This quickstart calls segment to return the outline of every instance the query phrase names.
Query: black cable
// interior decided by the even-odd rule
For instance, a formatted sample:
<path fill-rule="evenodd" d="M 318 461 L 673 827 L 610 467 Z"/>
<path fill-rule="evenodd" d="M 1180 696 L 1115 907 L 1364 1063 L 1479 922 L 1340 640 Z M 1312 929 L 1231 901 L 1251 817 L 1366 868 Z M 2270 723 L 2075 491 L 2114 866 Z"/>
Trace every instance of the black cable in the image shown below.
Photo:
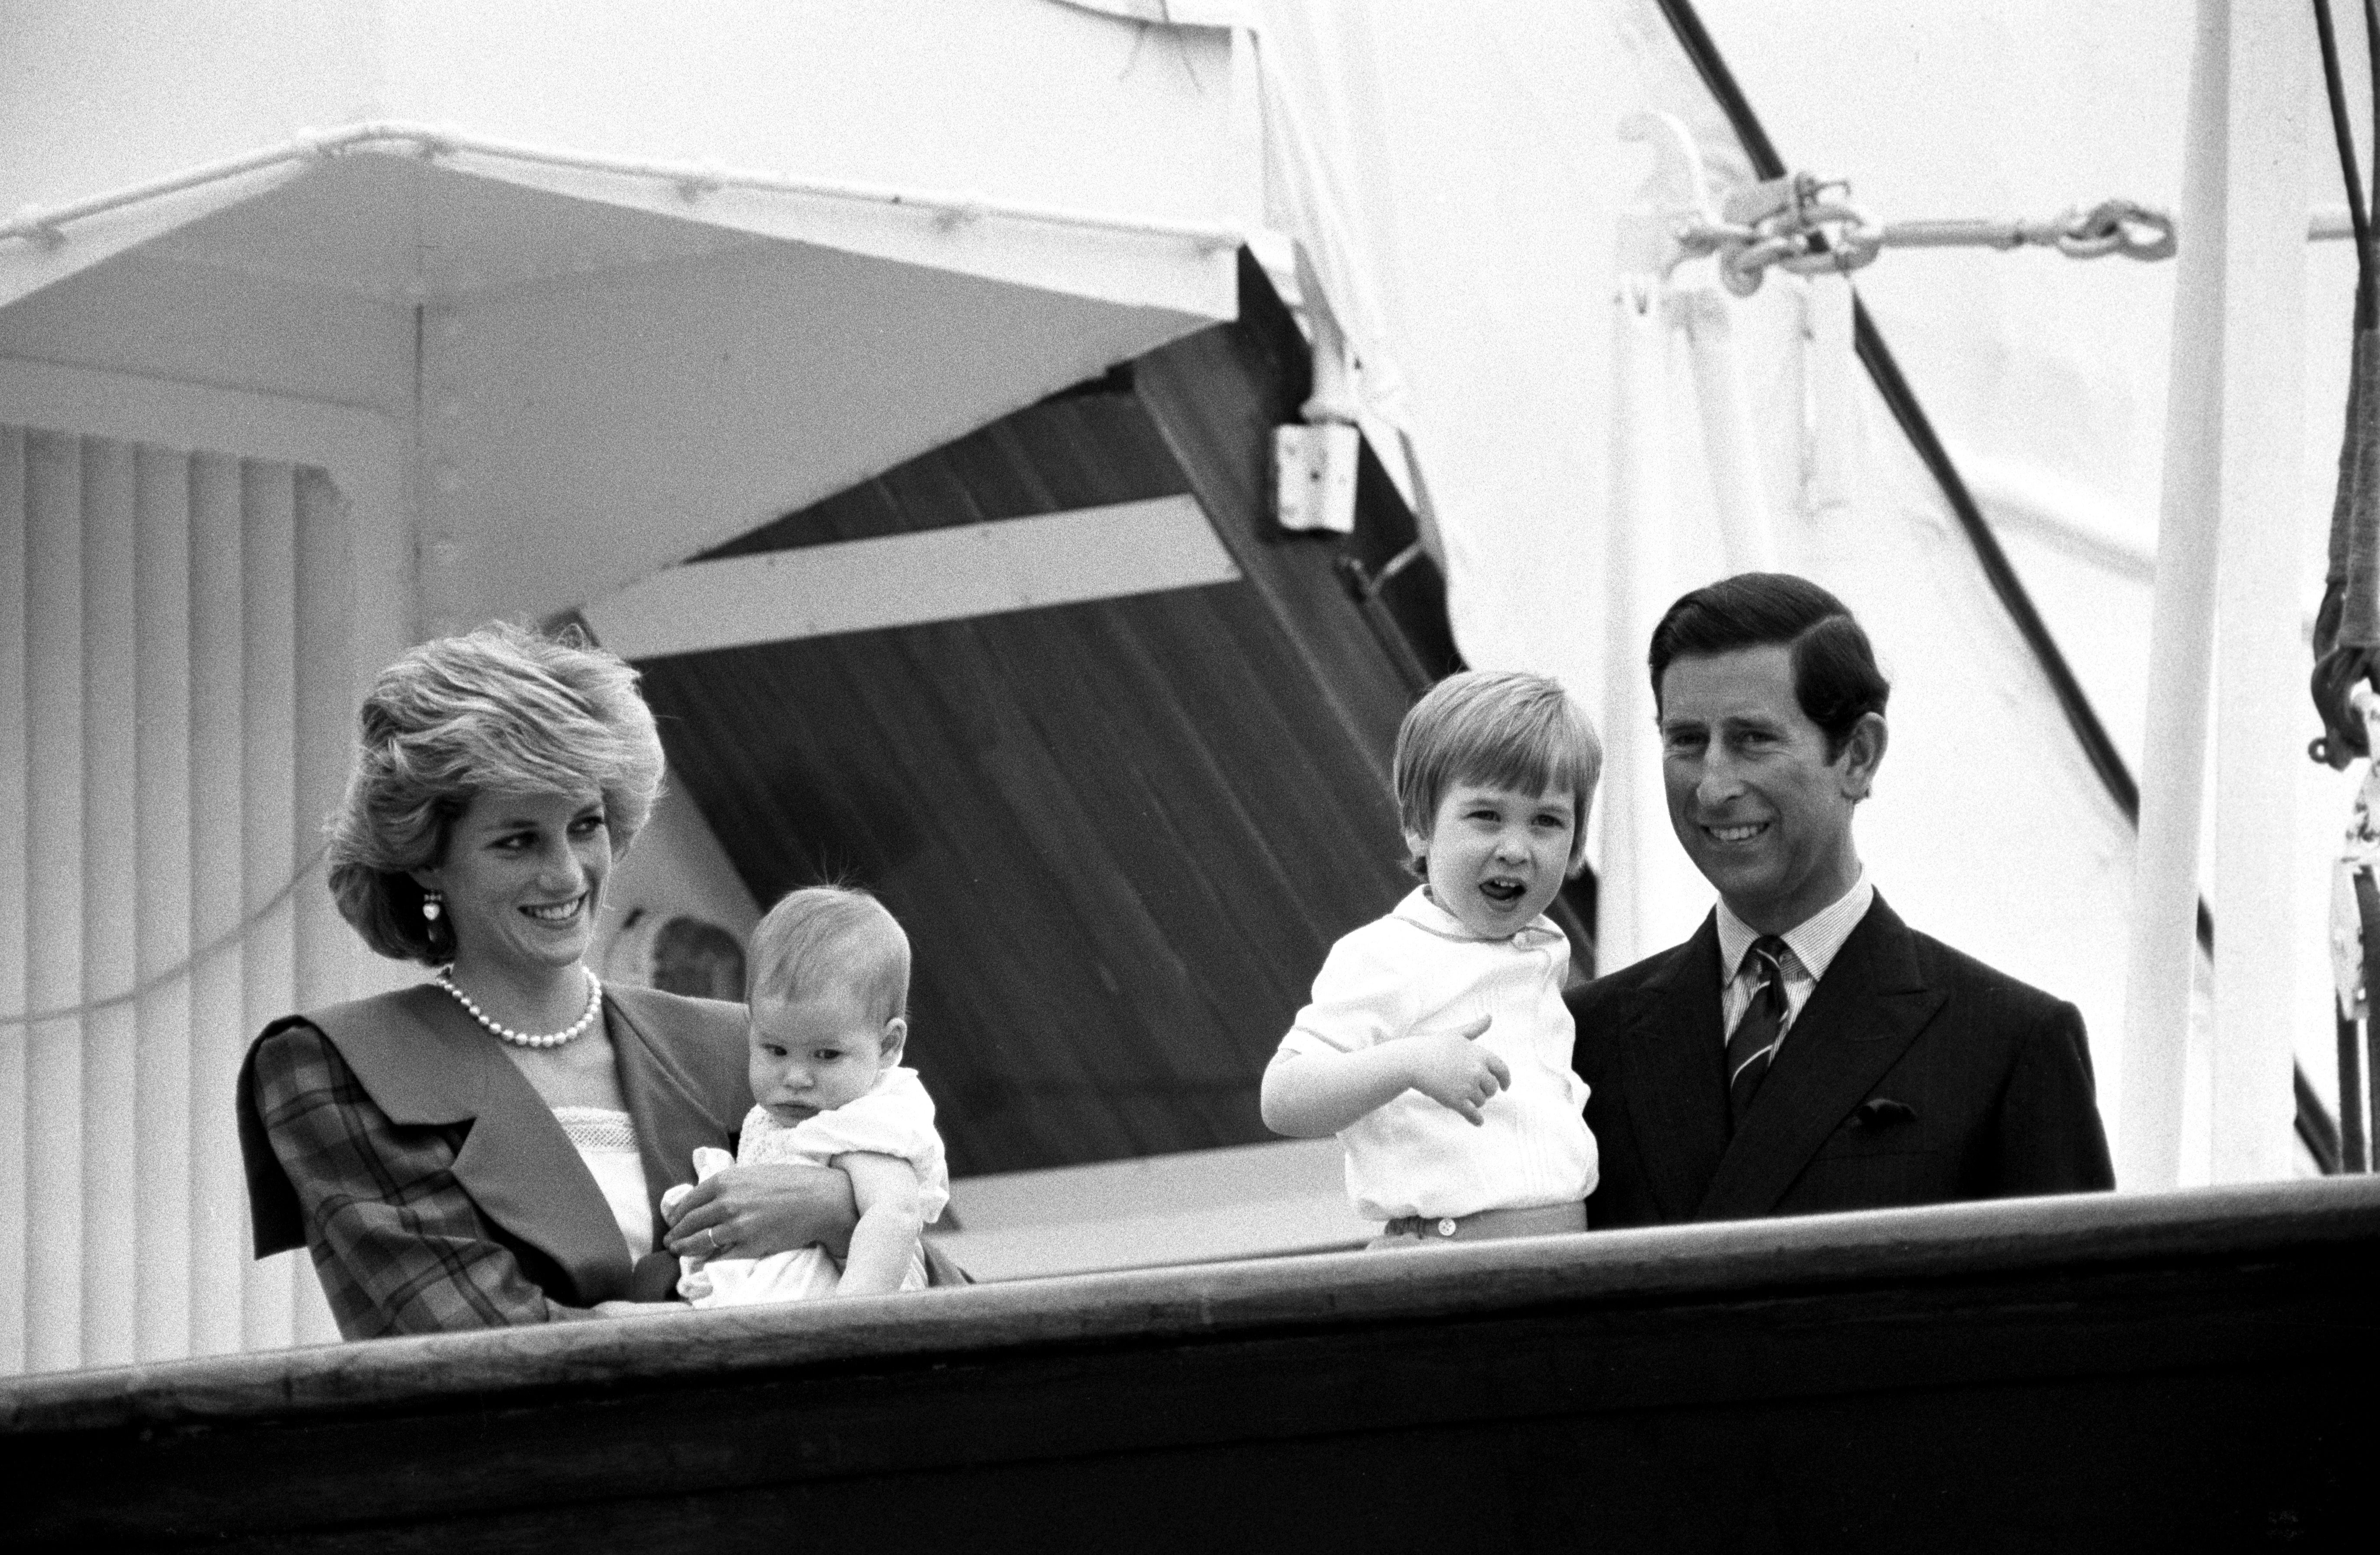
<path fill-rule="evenodd" d="M 2338 1130 L 2322 1099 L 2314 1092 L 2301 1066 L 2294 1069 L 2294 1091 L 2297 1106 L 2297 1132 L 2323 1174 L 2338 1174 L 2354 1165 L 2345 1159 Z"/>
<path fill-rule="evenodd" d="M 2325 91 L 2342 174 L 2356 250 L 2358 275 L 2354 309 L 2354 327 L 2359 330 L 2372 328 L 2375 319 L 2370 225 L 2357 165 L 2336 35 L 2328 0 L 2313 0 L 2324 71 Z M 2372 15 L 2367 1 L 2367 25 Z"/>
<path fill-rule="evenodd" d="M 2008 558 L 1960 475 L 1864 306 L 1854 301 L 1854 336 L 1856 352 L 1912 445 L 1948 498 L 1995 593 L 2035 656 L 2096 774 L 2130 820 L 2138 823 L 2140 804 L 2139 787 Z"/>
<path fill-rule="evenodd" d="M 1870 315 L 1854 296 L 1855 350 L 1879 394 L 1941 490 L 1977 556 L 1986 579 L 2049 681 L 2062 712 L 2109 796 L 2136 827 L 2139 820 L 2140 789 L 1937 434 Z M 1703 82 L 1723 112 L 1759 179 L 1783 177 L 1785 165 L 1689 0 L 1658 0 L 1661 10 Z M 2337 1161 L 2337 1128 L 2300 1070 L 2297 1132 L 2318 1161 Z M 2196 938 L 2203 952 L 2212 954 L 2214 926 L 2210 909 L 2202 897 L 2196 907 Z M 2368 28 L 2380 46 L 2380 0 L 2362 0 Z M 2375 114 L 2380 114 L 2380 67 L 2374 67 Z M 2374 179 L 2380 184 L 2380 158 L 2375 158 Z"/>
<path fill-rule="evenodd" d="M 1755 174 L 1764 180 L 1783 176 L 1786 168 L 1689 0 L 1658 0 L 1660 7 L 1704 83 L 1725 114 Z"/>
<path fill-rule="evenodd" d="M 2367 31 L 2367 59 L 2368 83 L 2373 98 L 2373 120 L 2375 136 L 2380 136 L 2380 5 L 2375 5 L 2374 0 L 2363 0 L 2362 7 Z M 2372 175 L 2371 208 L 2380 209 L 2380 145 L 2375 145 L 2375 156 Z"/>
<path fill-rule="evenodd" d="M 2346 191 L 2351 225 L 2360 253 L 2369 240 L 2369 224 L 2349 119 L 2337 40 L 2328 0 L 2313 0 L 2325 75 L 2325 89 Z"/>

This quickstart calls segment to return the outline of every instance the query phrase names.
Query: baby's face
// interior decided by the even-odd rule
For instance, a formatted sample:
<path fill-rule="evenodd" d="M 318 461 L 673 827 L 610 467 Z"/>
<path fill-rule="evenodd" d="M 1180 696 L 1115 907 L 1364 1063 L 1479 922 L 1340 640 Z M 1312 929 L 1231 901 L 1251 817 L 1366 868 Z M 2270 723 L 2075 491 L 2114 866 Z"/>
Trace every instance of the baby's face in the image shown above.
<path fill-rule="evenodd" d="M 906 1025 L 898 1017 L 880 1023 L 845 990 L 831 990 L 787 998 L 763 996 L 751 1003 L 748 1023 L 748 1075 L 754 1100 L 788 1125 L 843 1105 L 868 1092 L 887 1063 L 897 1063 Z"/>

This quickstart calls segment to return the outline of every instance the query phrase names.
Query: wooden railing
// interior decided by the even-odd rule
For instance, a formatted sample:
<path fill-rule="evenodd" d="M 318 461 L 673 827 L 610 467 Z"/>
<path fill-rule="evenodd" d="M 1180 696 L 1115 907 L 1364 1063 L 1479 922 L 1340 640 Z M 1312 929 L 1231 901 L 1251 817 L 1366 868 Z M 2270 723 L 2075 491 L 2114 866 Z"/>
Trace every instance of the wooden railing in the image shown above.
<path fill-rule="evenodd" d="M 0 1457 L 17 1488 L 0 1526 L 11 1549 L 159 1548 L 504 1550 L 907 1549 L 946 1539 L 992 1549 L 1927 1549 L 2333 1547 L 2369 1533 L 2380 1313 L 2380 1181 L 2346 1179 L 2168 1196 L 2037 1200 L 1072 1278 L 840 1303 L 464 1334 L 18 1379 L 0 1385 Z"/>

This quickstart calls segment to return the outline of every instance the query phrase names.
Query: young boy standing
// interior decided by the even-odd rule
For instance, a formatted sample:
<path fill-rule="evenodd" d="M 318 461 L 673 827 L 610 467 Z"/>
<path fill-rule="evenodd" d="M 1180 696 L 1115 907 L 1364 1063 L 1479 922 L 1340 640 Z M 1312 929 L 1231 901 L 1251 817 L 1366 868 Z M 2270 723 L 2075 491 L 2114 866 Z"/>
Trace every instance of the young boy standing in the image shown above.
<path fill-rule="evenodd" d="M 1585 714 L 1553 680 L 1522 673 L 1465 672 L 1439 683 L 1406 715 L 1394 750 L 1393 779 L 1410 865 L 1425 881 L 1390 913 L 1338 941 L 1264 1076 L 1261 1096 L 1266 1125 L 1293 1137 L 1338 1134 L 1345 1152 L 1347 1189 L 1359 1213 L 1388 1222 L 1376 1246 L 1548 1233 L 1585 1230 L 1584 1200 L 1597 1182 L 1597 1148 L 1582 1117 L 1586 1087 L 1571 1069 L 1573 1025 L 1561 998 L 1569 963 L 1568 940 L 1543 912 L 1583 859 L 1584 827 L 1601 764 L 1600 742 Z"/>

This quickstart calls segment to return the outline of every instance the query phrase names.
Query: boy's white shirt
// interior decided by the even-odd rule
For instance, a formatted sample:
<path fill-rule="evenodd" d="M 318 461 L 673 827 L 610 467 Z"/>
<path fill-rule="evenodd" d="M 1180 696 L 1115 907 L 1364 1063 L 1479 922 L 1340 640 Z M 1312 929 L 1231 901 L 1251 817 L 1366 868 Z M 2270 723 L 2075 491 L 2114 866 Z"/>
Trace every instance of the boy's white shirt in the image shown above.
<path fill-rule="evenodd" d="M 707 1147 L 693 1152 L 698 1182 L 732 1165 L 794 1163 L 826 1166 L 838 1155 L 860 1152 L 892 1155 L 907 1161 L 917 1177 L 919 1211 L 925 1224 L 937 1221 L 949 1200 L 949 1184 L 943 1147 L 933 1123 L 935 1107 L 914 1069 L 888 1066 L 869 1091 L 845 1104 L 792 1124 L 783 1124 L 757 1104 L 744 1120 L 735 1156 Z M 757 1258 L 686 1259 L 679 1290 L 698 1307 L 749 1305 L 820 1298 L 836 1294 L 841 1277 L 836 1263 L 822 1247 L 813 1245 Z M 924 1289 L 928 1282 L 921 1247 L 914 1250 L 903 1290 Z M 672 1197 L 689 1190 L 674 1187 Z"/>
<path fill-rule="evenodd" d="M 1543 916 L 1507 940 L 1479 940 L 1417 888 L 1390 914 L 1344 936 L 1334 945 L 1280 1051 L 1283 1056 L 1354 1051 L 1406 1037 L 1455 1030 L 1488 1014 L 1492 1024 L 1475 1041 L 1505 1061 L 1512 1082 L 1486 1104 L 1479 1126 L 1419 1092 L 1409 1089 L 1341 1131 L 1348 1192 L 1358 1212 L 1372 1219 L 1460 1216 L 1488 1209 L 1535 1207 L 1583 1200 L 1597 1182 L 1597 1148 L 1582 1115 L 1588 1087 L 1571 1068 L 1574 1027 L 1560 996 L 1570 960 L 1566 936 Z"/>

